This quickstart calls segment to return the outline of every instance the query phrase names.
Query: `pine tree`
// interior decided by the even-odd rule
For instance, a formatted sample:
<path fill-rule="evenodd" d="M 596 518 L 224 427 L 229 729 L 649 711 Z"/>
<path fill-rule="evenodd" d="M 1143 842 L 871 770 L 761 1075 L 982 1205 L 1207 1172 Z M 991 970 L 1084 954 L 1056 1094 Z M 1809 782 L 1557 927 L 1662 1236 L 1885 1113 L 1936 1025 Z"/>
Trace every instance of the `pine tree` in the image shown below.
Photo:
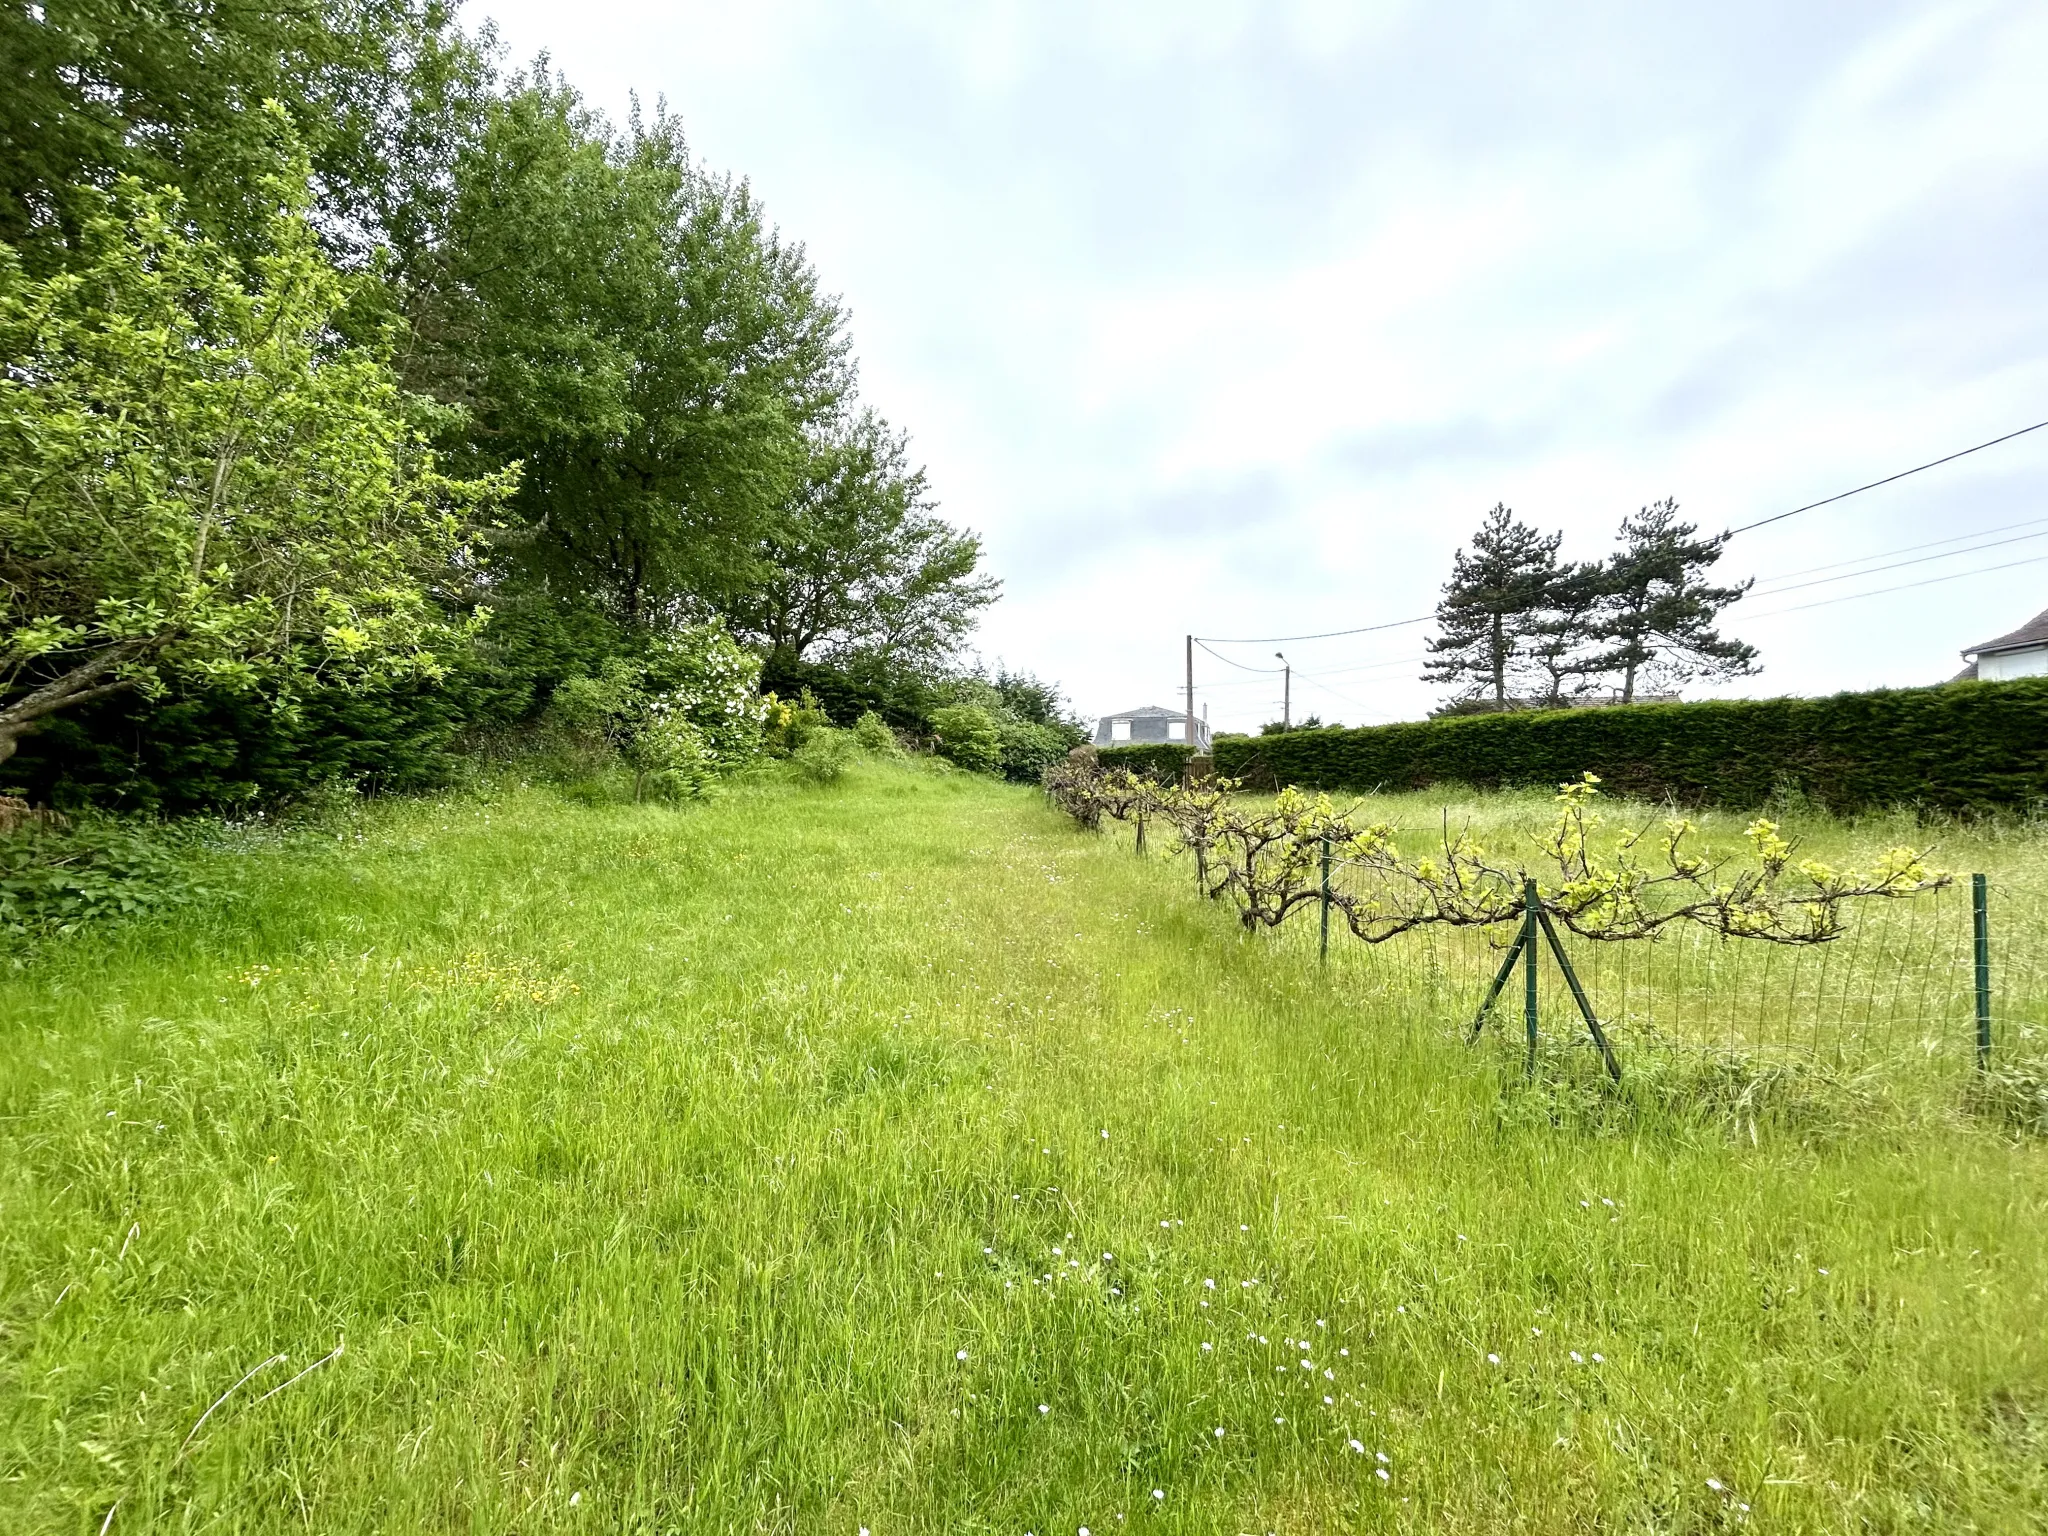
<path fill-rule="evenodd" d="M 1498 504 L 1487 515 L 1468 548 L 1454 555 L 1453 573 L 1435 613 L 1440 632 L 1426 642 L 1432 658 L 1425 665 L 1425 681 L 1450 684 L 1468 699 L 1491 695 L 1493 709 L 1506 710 L 1508 681 L 1518 658 L 1525 654 L 1533 626 L 1557 577 L 1556 555 L 1562 535 L 1545 535 L 1515 520 L 1505 504 Z"/>
<path fill-rule="evenodd" d="M 1591 632 L 1598 641 L 1613 646 L 1608 665 L 1622 672 L 1622 703 L 1633 703 L 1637 682 L 1647 673 L 1667 683 L 1754 675 L 1758 651 L 1743 641 L 1721 637 L 1714 625 L 1722 610 L 1748 592 L 1753 580 L 1730 586 L 1710 586 L 1704 575 L 1721 558 L 1728 534 L 1699 539 L 1696 526 L 1679 520 L 1677 501 L 1667 498 L 1624 520 L 1618 536 L 1622 546 L 1603 567 L 1603 594 Z"/>
<path fill-rule="evenodd" d="M 1540 607 L 1529 619 L 1525 656 L 1518 670 L 1526 675 L 1530 692 L 1546 709 L 1567 707 L 1594 689 L 1602 677 L 1616 669 L 1617 650 L 1603 644 L 1594 630 L 1608 585 L 1603 564 L 1573 563 L 1558 567 L 1547 587 Z"/>

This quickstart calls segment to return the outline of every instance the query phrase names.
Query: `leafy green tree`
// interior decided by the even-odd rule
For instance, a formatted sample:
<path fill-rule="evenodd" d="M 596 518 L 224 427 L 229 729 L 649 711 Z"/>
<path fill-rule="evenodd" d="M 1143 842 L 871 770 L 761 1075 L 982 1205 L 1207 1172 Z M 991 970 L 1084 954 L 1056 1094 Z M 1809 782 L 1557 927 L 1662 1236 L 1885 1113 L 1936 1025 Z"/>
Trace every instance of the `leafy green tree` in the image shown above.
<path fill-rule="evenodd" d="M 512 488 L 514 472 L 461 482 L 438 472 L 383 357 L 334 342 L 331 326 L 348 286 L 323 258 L 306 216 L 306 163 L 265 179 L 272 213 L 248 282 L 215 242 L 186 233 L 179 200 L 124 181 L 113 198 L 83 197 L 79 263 L 50 277 L 30 277 L 13 247 L 0 252 L 0 478 L 0 761 L 49 715 L 127 689 L 155 692 L 173 680 L 289 692 L 304 679 L 436 675 L 457 640 L 436 597 L 474 557 L 468 530 Z"/>
<path fill-rule="evenodd" d="M 0 93 L 0 239 L 17 248 L 28 271 L 41 275 L 65 263 L 80 244 L 94 204 L 78 188 L 110 192 L 124 175 L 182 191 L 186 215 L 238 256 L 264 247 L 272 214 L 263 182 L 275 159 L 271 129 L 260 108 L 277 101 L 310 153 L 327 238 L 361 255 L 394 205 L 429 186 L 447 162 L 433 153 L 433 138 L 447 133 L 446 109 L 475 95 L 485 81 L 481 55 L 454 25 L 454 5 L 442 0 L 320 0 L 280 5 L 238 4 L 223 0 L 42 0 L 0 7 L 0 58 L 6 61 L 7 89 Z"/>
<path fill-rule="evenodd" d="M 763 546 L 806 469 L 808 431 L 834 413 L 852 384 L 840 309 L 820 290 L 803 253 L 766 228 L 747 188 L 697 168 L 672 118 L 614 129 L 564 85 L 536 73 L 490 107 L 482 131 L 457 157 L 445 237 L 433 251 L 406 256 L 414 310 L 434 314 L 438 337 L 419 340 L 418 378 L 469 415 L 459 440 L 470 464 L 527 466 L 513 511 L 525 536 L 508 551 L 527 576 L 560 593 L 589 593 L 629 628 L 656 627 L 727 609 L 771 574 Z"/>
<path fill-rule="evenodd" d="M 1536 620 L 1544 608 L 1557 576 L 1556 556 L 1562 535 L 1544 535 L 1516 520 L 1505 504 L 1497 504 L 1486 516 L 1468 548 L 1455 553 L 1452 574 L 1436 610 L 1437 633 L 1425 642 L 1430 655 L 1423 674 L 1426 681 L 1449 685 L 1466 697 L 1489 697 L 1495 710 L 1508 708 L 1508 687 L 1518 660 L 1526 654 Z"/>
<path fill-rule="evenodd" d="M 735 630 L 798 662 L 817 649 L 831 655 L 864 652 L 897 667 L 927 668 L 947 657 L 997 593 L 998 583 L 978 572 L 980 541 L 935 517 L 923 470 L 909 464 L 906 441 L 870 410 L 832 421 L 812 438 L 803 476 L 761 548 L 763 577 L 727 607 Z"/>
<path fill-rule="evenodd" d="M 1669 685 L 1697 678 L 1726 678 L 1755 675 L 1758 651 L 1747 643 L 1722 636 L 1714 626 L 1722 610 L 1745 594 L 1754 582 L 1715 587 L 1705 575 L 1722 557 L 1728 534 L 1700 539 L 1695 525 L 1680 520 L 1676 500 L 1665 499 L 1624 520 L 1618 536 L 1622 546 L 1601 570 L 1599 606 L 1590 630 L 1596 640 L 1612 647 L 1607 665 L 1622 674 L 1621 702 L 1633 702 L 1638 682 L 1646 673 Z"/>

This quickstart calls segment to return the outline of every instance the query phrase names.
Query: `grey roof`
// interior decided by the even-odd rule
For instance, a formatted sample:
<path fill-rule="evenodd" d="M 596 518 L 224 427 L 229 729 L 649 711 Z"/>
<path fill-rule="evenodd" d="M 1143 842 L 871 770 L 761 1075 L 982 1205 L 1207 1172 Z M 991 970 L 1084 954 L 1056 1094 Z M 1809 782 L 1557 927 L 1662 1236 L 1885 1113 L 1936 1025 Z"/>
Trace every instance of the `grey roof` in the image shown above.
<path fill-rule="evenodd" d="M 1172 720 L 1179 720 L 1184 716 L 1182 711 L 1166 709 L 1155 705 L 1151 705 L 1102 717 L 1105 720 L 1125 720 L 1161 718 Z"/>
<path fill-rule="evenodd" d="M 2048 646 L 2048 610 L 2044 610 L 2018 629 L 2000 637 L 1965 648 L 1961 654 L 1967 657 Z"/>

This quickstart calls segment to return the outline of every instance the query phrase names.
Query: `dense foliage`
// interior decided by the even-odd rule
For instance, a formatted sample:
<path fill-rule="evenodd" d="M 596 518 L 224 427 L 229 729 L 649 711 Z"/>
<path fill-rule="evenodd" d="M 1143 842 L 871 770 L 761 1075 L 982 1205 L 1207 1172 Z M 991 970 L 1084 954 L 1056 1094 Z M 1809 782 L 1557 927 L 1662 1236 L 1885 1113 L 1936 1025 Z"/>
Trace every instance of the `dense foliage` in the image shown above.
<path fill-rule="evenodd" d="M 930 743 L 935 709 L 981 709 L 999 738 L 990 767 L 1029 779 L 1073 734 L 1060 706 L 1022 707 L 954 657 L 996 590 L 975 536 L 944 521 L 906 435 L 861 403 L 844 310 L 742 182 L 702 167 L 665 111 L 610 123 L 546 66 L 504 71 L 490 32 L 466 36 L 441 0 L 323 0 L 278 12 L 202 0 L 61 0 L 0 15 L 13 90 L 0 108 L 0 347 L 6 359 L 0 513 L 0 747 L 7 787 L 56 803 L 181 810 L 272 800 L 336 777 L 380 788 L 444 781 L 460 749 L 556 724 L 634 756 L 665 742 L 661 774 L 691 774 L 688 733 L 632 729 L 647 658 L 712 624 L 747 648 L 762 693 L 811 694 L 839 727 L 868 714 Z"/>
<path fill-rule="evenodd" d="M 2048 794 L 2048 679 L 2025 680 L 1756 701 L 1719 701 L 1520 713 L 1255 738 L 1221 737 L 1214 748 L 1218 771 L 1260 782 L 1360 791 L 1409 789 L 1447 782 L 1489 787 L 1549 785 L 1591 770 L 1622 794 L 1691 804 L 1752 807 L 1791 793 L 1841 813 L 1908 804 L 1957 811 L 2031 807 Z"/>
<path fill-rule="evenodd" d="M 89 194 L 77 268 L 30 278 L 13 252 L 0 248 L 0 347 L 11 362 L 0 382 L 0 762 L 51 714 L 128 688 L 159 696 L 176 681 L 290 693 L 295 683 L 320 675 L 367 682 L 440 673 L 446 649 L 462 642 L 432 590 L 467 560 L 473 523 L 509 489 L 517 471 L 465 482 L 439 474 L 382 358 L 329 339 L 346 287 L 319 253 L 304 213 L 305 166 L 270 180 L 272 218 L 246 279 L 217 243 L 184 232 L 178 203 L 126 180 L 111 201 Z"/>
<path fill-rule="evenodd" d="M 759 751 L 767 704 L 755 690 L 760 664 L 713 624 L 663 634 L 640 654 L 608 656 L 596 674 L 568 679 L 554 694 L 553 713 L 568 731 L 616 752 L 634 774 L 634 799 L 642 798 L 650 778 L 695 793 L 719 771 L 745 763 Z"/>

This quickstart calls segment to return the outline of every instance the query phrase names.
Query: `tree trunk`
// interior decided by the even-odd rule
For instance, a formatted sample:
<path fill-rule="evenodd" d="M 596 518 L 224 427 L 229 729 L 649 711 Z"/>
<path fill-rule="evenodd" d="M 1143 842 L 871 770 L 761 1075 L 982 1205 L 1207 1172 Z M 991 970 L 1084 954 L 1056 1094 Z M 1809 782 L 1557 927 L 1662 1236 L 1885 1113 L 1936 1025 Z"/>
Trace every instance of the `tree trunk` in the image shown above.
<path fill-rule="evenodd" d="M 1492 654 L 1494 695 L 1497 712 L 1505 712 L 1505 646 L 1502 617 L 1496 613 L 1491 619 L 1492 635 Z"/>
<path fill-rule="evenodd" d="M 0 763 L 14 756 L 20 738 L 39 729 L 46 716 L 124 690 L 132 685 L 131 679 L 100 680 L 128 656 L 142 649 L 141 645 L 126 643 L 104 651 L 50 682 L 0 708 Z"/>

